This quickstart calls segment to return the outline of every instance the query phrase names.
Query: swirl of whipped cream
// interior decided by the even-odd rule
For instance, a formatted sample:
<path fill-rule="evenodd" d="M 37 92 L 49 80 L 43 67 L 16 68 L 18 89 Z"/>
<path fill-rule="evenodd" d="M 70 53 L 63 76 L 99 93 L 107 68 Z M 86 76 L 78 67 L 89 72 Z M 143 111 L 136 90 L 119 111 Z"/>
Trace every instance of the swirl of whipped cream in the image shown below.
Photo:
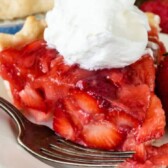
<path fill-rule="evenodd" d="M 78 64 L 82 68 L 90 70 L 95 70 L 107 68 L 117 68 L 126 66 L 131 64 L 138 60 L 144 53 L 147 45 L 148 39 L 147 31 L 150 29 L 146 15 L 137 8 L 134 4 L 135 0 L 55 0 L 55 6 L 52 11 L 48 12 L 46 17 L 46 21 L 48 26 L 45 31 L 44 37 L 50 47 L 56 48 L 59 52 L 65 58 L 65 63 L 70 65 L 74 64 Z"/>

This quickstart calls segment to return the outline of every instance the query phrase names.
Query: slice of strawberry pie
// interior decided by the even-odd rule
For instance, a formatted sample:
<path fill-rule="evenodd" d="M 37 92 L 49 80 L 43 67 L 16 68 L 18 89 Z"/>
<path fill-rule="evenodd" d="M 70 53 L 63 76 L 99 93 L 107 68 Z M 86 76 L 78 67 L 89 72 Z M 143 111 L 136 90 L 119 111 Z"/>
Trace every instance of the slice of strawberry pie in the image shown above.
<path fill-rule="evenodd" d="M 90 148 L 96 148 L 110 150 L 117 150 L 121 151 L 132 150 L 136 151 L 134 158 L 123 165 L 123 167 L 129 167 L 131 165 L 135 167 L 147 166 L 156 164 L 149 158 L 153 158 L 152 154 L 148 155 L 149 151 L 155 150 L 151 147 L 151 142 L 159 138 L 164 134 L 165 120 L 165 115 L 160 101 L 154 93 L 155 81 L 155 68 L 153 58 L 148 54 L 144 54 L 139 60 L 132 64 L 123 68 L 116 68 L 97 70 L 88 70 L 80 68 L 77 64 L 69 65 L 65 64 L 64 59 L 56 50 L 48 47 L 45 41 L 40 38 L 36 40 L 39 35 L 36 33 L 32 39 L 26 36 L 23 37 L 29 42 L 21 43 L 16 48 L 10 40 L 14 38 L 10 35 L 8 42 L 11 47 L 5 47 L 0 53 L 0 74 L 3 79 L 9 83 L 14 103 L 18 108 L 23 110 L 26 115 L 32 115 L 38 124 L 44 121 L 51 122 L 56 133 L 67 139 Z M 158 58 L 165 52 L 163 45 L 159 42 L 158 38 L 154 38 L 159 51 Z M 29 18 L 29 21 L 34 18 Z M 16 43 L 19 38 L 17 37 Z"/>
<path fill-rule="evenodd" d="M 123 151 L 132 150 L 136 152 L 133 158 L 124 163 L 121 167 L 129 167 L 130 163 L 134 167 L 141 167 L 158 164 L 153 162 L 154 157 L 151 151 L 157 151 L 151 145 L 152 141 L 158 139 L 164 134 L 165 120 L 165 115 L 160 101 L 154 93 L 155 81 L 155 67 L 154 63 L 158 63 L 162 58 L 162 54 L 165 52 L 163 44 L 158 40 L 158 30 L 155 26 L 151 26 L 151 31 L 146 15 L 133 5 L 135 1 L 111 0 L 77 0 L 69 1 L 57 0 L 53 9 L 47 15 L 46 20 L 47 26 L 45 30 L 43 39 L 44 22 L 40 21 L 40 23 L 33 18 L 29 18 L 22 30 L 14 36 L 0 34 L 0 47 L 2 50 L 0 53 L 0 74 L 4 80 L 8 82 L 14 103 L 18 108 L 24 111 L 25 115 L 34 117 L 36 123 L 49 122 L 55 132 L 66 139 L 82 145 L 89 148 L 96 148 L 106 150 L 110 150 Z M 160 166 L 164 162 L 159 162 Z"/>

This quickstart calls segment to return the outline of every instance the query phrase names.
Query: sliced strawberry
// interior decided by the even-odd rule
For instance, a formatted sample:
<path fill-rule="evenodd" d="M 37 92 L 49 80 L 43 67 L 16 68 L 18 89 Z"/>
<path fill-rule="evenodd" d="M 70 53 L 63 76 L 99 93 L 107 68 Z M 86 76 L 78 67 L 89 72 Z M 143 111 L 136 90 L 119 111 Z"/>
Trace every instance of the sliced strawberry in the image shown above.
<path fill-rule="evenodd" d="M 28 116 L 31 120 L 31 117 L 33 121 L 34 119 L 36 123 L 41 124 L 43 122 L 47 123 L 52 120 L 53 114 L 54 113 L 49 112 L 51 113 L 48 113 L 41 111 L 30 108 L 27 108 L 27 111 L 24 112 L 26 116 Z"/>
<path fill-rule="evenodd" d="M 89 122 L 89 118 L 90 118 L 89 114 L 85 113 L 84 111 L 79 108 L 79 107 L 76 103 L 76 101 L 71 97 L 69 97 L 65 99 L 64 100 L 66 108 L 66 111 L 69 115 L 75 126 L 80 130 L 84 127 L 83 126 Z"/>
<path fill-rule="evenodd" d="M 89 114 L 95 114 L 100 113 L 102 112 L 101 108 L 100 108 L 97 100 L 85 92 L 83 91 L 77 90 L 73 90 L 71 93 L 73 98 L 74 98 L 75 103 L 77 104 L 80 109 Z"/>
<path fill-rule="evenodd" d="M 128 114 L 124 111 L 117 109 L 119 110 L 113 110 L 109 112 L 109 116 L 108 117 L 110 121 L 116 125 L 121 132 L 128 133 L 131 129 L 135 128 L 134 129 L 138 127 L 140 123 L 139 121 L 132 116 Z"/>
<path fill-rule="evenodd" d="M 111 123 L 107 121 L 100 121 L 96 123 L 91 123 L 85 126 L 84 127 L 82 134 L 83 134 L 84 141 L 87 145 L 87 146 L 95 148 L 108 149 L 112 149 L 117 148 L 117 146 L 121 143 L 123 138 L 121 133 L 118 132 L 116 127 Z"/>
<path fill-rule="evenodd" d="M 47 108 L 46 110 L 46 106 L 45 103 L 42 97 L 34 90 L 29 86 L 27 86 L 29 85 L 25 86 L 24 90 L 20 91 L 20 93 L 19 94 L 23 104 L 23 106 L 41 111 L 46 112 Z"/>
<path fill-rule="evenodd" d="M 38 78 L 31 84 L 33 89 L 40 91 L 44 98 L 51 101 L 55 102 L 59 99 L 61 99 L 67 95 L 68 93 L 69 88 L 68 86 L 63 84 L 61 85 L 59 81 L 55 80 L 55 78 L 50 78 L 50 76 L 48 75 L 43 75 L 43 76 Z"/>
<path fill-rule="evenodd" d="M 160 137 L 164 134 L 164 129 L 166 124 L 165 121 L 165 117 L 160 100 L 154 95 L 152 95 L 151 100 L 151 102 L 149 108 L 148 108 L 146 117 L 144 123 L 143 122 L 142 126 L 138 132 L 137 139 L 140 142 L 144 142 L 152 139 L 156 139 Z"/>
<path fill-rule="evenodd" d="M 129 108 L 128 113 L 133 116 L 140 121 L 142 121 L 144 120 L 146 116 L 146 112 L 149 105 L 150 96 L 150 92 L 149 87 L 145 84 L 141 84 L 143 85 L 136 85 L 138 86 L 130 85 L 126 85 L 121 88 L 118 93 L 118 98 L 120 102 Z"/>
<path fill-rule="evenodd" d="M 134 155 L 134 159 L 138 161 L 143 163 L 143 161 L 144 163 L 147 158 L 147 155 L 145 146 L 142 142 L 142 144 L 137 144 L 135 147 L 136 154 Z"/>
<path fill-rule="evenodd" d="M 96 99 L 85 92 L 84 91 L 76 90 L 74 90 L 74 89 L 70 91 L 70 95 L 65 99 L 64 100 L 66 108 L 67 113 L 71 116 L 71 118 L 74 123 L 78 128 L 78 129 L 82 129 L 84 125 L 88 124 L 90 121 L 91 120 L 95 120 L 95 121 L 99 120 L 104 119 L 104 115 L 103 111 L 101 107 L 100 108 L 98 103 L 99 103 Z"/>
<path fill-rule="evenodd" d="M 54 118 L 53 123 L 53 127 L 55 131 L 63 137 L 69 140 L 74 140 L 75 138 L 75 131 L 72 125 L 70 120 L 69 119 L 68 114 L 66 114 L 65 108 L 63 103 L 60 102 L 57 106 L 55 110 Z"/>

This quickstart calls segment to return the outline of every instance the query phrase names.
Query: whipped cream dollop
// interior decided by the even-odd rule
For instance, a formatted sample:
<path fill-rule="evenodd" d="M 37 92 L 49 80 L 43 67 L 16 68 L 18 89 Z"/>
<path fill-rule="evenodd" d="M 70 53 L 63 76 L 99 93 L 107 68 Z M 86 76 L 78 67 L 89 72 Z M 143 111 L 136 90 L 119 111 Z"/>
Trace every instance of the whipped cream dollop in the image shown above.
<path fill-rule="evenodd" d="M 131 64 L 138 60 L 144 53 L 147 45 L 148 39 L 147 31 L 150 29 L 146 15 L 137 8 L 134 4 L 136 0 L 56 0 L 55 5 L 52 11 L 48 12 L 46 17 L 46 21 L 48 26 L 45 31 L 44 37 L 50 47 L 56 48 L 60 54 L 64 57 L 65 63 L 70 65 L 74 64 L 78 64 L 82 68 L 90 70 L 95 70 L 107 68 L 117 68 L 126 66 Z"/>

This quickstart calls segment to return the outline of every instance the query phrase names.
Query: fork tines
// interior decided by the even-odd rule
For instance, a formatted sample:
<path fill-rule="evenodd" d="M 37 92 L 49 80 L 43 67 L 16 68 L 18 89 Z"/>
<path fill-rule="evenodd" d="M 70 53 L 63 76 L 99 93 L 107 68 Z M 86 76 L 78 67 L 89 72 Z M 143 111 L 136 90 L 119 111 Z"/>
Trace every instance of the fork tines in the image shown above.
<path fill-rule="evenodd" d="M 134 153 L 135 152 L 129 151 L 124 152 L 106 151 L 101 150 L 86 148 L 75 144 L 69 141 L 66 141 L 60 138 L 59 140 L 58 138 L 57 144 L 51 144 L 50 143 L 49 148 L 41 148 L 41 151 L 46 155 L 51 158 L 56 159 L 61 161 L 59 162 L 66 162 L 69 164 L 74 164 L 74 162 L 79 165 L 96 166 L 116 166 L 121 163 L 125 161 L 127 158 L 131 158 Z"/>

